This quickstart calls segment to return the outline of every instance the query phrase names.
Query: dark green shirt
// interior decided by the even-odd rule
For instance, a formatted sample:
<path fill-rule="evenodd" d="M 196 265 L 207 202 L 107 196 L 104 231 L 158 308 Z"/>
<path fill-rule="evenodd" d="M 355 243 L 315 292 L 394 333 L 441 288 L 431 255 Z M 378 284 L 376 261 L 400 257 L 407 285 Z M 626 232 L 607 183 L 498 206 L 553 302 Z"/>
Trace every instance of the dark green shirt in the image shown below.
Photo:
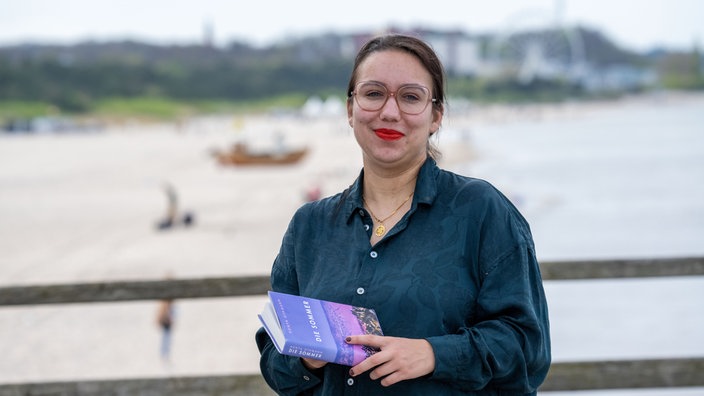
<path fill-rule="evenodd" d="M 411 208 L 375 247 L 369 243 L 373 221 L 362 205 L 363 170 L 353 185 L 340 194 L 301 206 L 291 220 L 271 273 L 272 287 L 275 291 L 306 296 L 376 309 L 384 335 L 427 339 L 433 347 L 436 365 L 433 373 L 422 378 L 404 381 L 385 388 L 365 374 L 350 379 L 348 367 L 330 364 L 317 372 L 306 371 L 299 358 L 280 355 L 262 328 L 256 338 L 261 354 L 261 371 L 270 386 L 282 395 L 514 395 L 533 394 L 544 379 L 550 364 L 550 344 L 547 306 L 529 225 L 507 198 L 486 181 L 462 176 L 441 169 L 429 158 L 419 172 Z"/>

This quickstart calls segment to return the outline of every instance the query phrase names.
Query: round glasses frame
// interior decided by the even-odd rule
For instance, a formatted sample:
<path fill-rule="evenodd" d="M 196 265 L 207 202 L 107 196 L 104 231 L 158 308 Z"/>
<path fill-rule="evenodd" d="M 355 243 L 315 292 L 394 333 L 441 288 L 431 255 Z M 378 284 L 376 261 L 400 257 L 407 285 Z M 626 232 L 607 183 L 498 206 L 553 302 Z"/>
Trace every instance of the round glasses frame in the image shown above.
<path fill-rule="evenodd" d="M 355 85 L 355 90 L 350 92 L 350 96 L 354 96 L 357 103 L 362 110 L 369 111 L 377 111 L 383 108 L 392 96 L 396 102 L 398 108 L 402 113 L 410 115 L 417 115 L 425 111 L 429 103 L 435 103 L 438 99 L 430 97 L 429 89 L 421 85 L 411 84 L 401 86 L 395 91 L 391 91 L 383 84 L 372 82 L 360 82 Z M 401 92 L 403 93 L 405 89 L 421 89 L 429 99 L 424 101 L 423 106 L 420 110 L 408 111 L 407 106 L 412 105 L 402 100 L 400 103 L 398 93 Z M 369 102 L 360 101 L 358 94 L 361 86 L 370 85 L 375 87 L 377 91 L 384 94 L 384 100 L 376 100 Z"/>

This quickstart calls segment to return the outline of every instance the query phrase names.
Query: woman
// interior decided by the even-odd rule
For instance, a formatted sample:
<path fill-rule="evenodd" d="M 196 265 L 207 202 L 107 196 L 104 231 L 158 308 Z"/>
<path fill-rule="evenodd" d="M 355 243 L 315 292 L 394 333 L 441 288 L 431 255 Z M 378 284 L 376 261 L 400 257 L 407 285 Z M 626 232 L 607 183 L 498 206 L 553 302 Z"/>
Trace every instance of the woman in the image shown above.
<path fill-rule="evenodd" d="M 444 71 L 434 51 L 422 41 L 409 36 L 391 35 L 371 39 L 358 53 L 348 87 L 347 116 L 362 152 L 363 168 L 355 183 L 337 195 L 304 205 L 292 218 L 271 272 L 273 290 L 376 309 L 385 336 L 348 336 L 348 343 L 367 345 L 381 350 L 354 367 L 280 355 L 262 328 L 257 334 L 263 377 L 274 390 L 283 395 L 498 395 L 535 394 L 550 365 L 550 345 L 547 307 L 529 225 L 510 202 L 487 182 L 443 171 L 436 164 L 430 138 L 440 128 L 444 110 Z"/>

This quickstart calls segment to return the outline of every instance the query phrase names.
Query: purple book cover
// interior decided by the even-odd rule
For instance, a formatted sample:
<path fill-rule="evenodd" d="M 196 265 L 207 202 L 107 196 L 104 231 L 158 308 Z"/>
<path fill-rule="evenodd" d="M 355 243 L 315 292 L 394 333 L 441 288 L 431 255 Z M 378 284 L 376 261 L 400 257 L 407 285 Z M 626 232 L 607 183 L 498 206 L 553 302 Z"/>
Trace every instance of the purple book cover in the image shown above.
<path fill-rule="evenodd" d="M 279 346 L 268 325 L 263 321 L 266 328 L 280 353 L 293 356 L 306 357 L 350 366 L 354 366 L 375 353 L 376 349 L 360 345 L 350 345 L 345 342 L 345 338 L 350 335 L 372 334 L 383 335 L 378 319 L 374 310 L 370 309 L 270 291 L 269 297 L 277 316 L 285 342 Z"/>

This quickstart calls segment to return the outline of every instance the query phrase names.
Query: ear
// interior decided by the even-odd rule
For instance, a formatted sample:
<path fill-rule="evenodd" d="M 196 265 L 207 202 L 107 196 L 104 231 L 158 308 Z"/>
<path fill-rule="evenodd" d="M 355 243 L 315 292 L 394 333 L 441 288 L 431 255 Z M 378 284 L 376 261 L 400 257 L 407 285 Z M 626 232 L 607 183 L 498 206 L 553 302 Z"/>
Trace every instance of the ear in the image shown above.
<path fill-rule="evenodd" d="M 442 120 L 444 115 L 444 109 L 445 108 L 441 107 L 438 109 L 433 108 L 432 114 L 433 120 L 430 126 L 430 135 L 432 135 L 437 132 L 440 128 L 442 124 Z"/>
<path fill-rule="evenodd" d="M 353 127 L 353 101 L 351 100 L 347 100 L 346 106 L 347 108 L 348 120 L 348 124 L 351 126 L 349 127 Z"/>

